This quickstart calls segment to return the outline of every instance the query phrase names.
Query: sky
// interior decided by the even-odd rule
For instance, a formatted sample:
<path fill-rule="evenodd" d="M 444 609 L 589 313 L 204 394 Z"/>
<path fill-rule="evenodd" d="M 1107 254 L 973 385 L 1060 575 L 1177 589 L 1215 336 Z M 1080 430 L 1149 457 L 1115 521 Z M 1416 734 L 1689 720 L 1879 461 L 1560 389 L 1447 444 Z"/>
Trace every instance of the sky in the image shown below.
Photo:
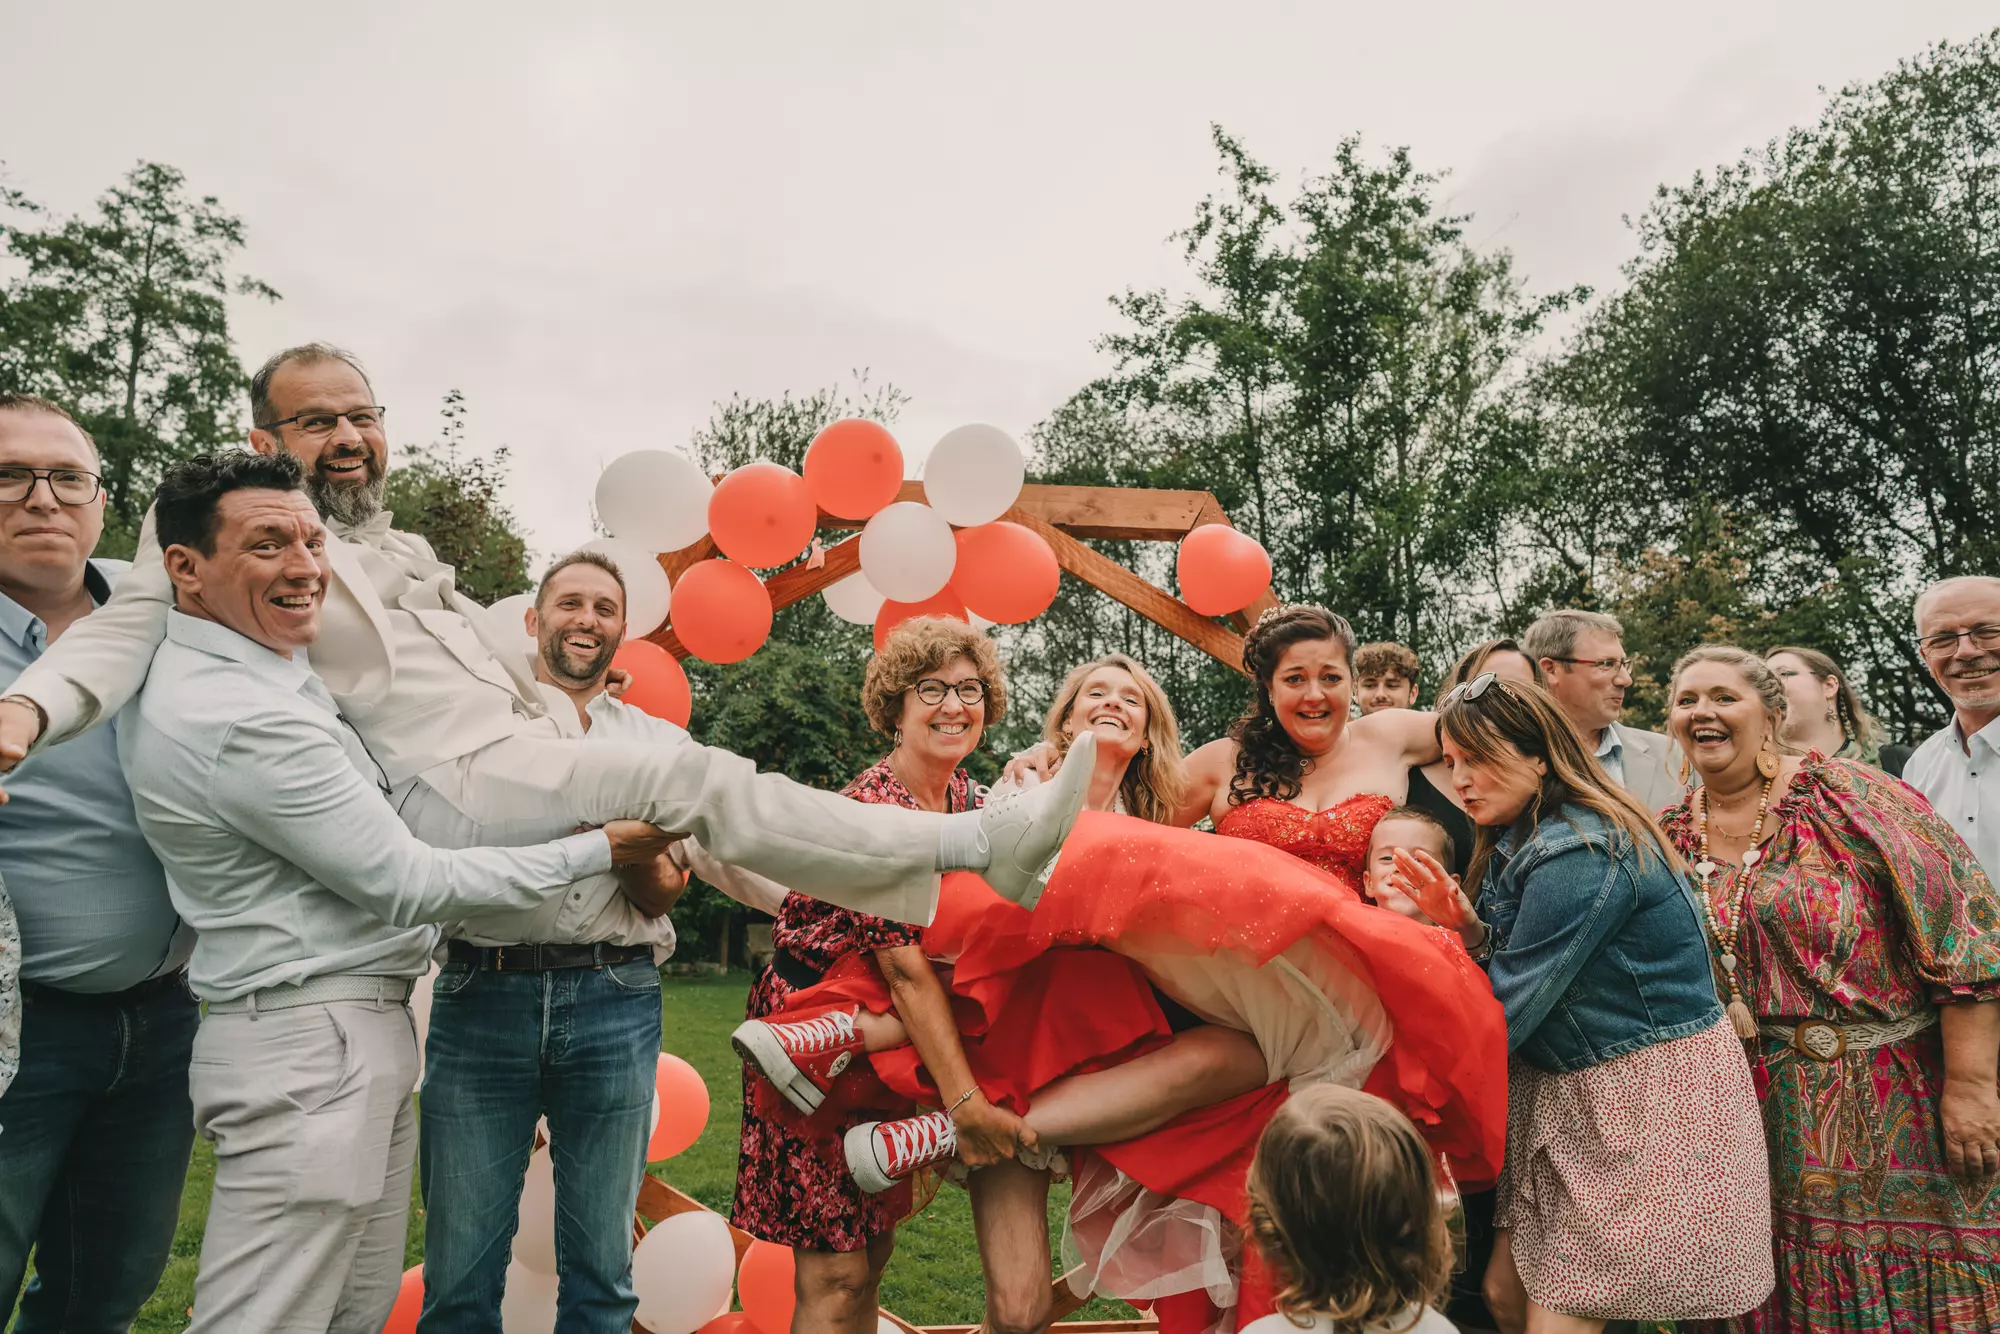
<path fill-rule="evenodd" d="M 78 213 L 140 159 L 172 163 L 246 222 L 241 268 L 284 294 L 275 306 L 244 302 L 232 317 L 239 354 L 251 367 L 278 346 L 324 338 L 360 354 L 401 444 L 432 440 L 443 394 L 465 393 L 472 445 L 512 449 L 509 500 L 543 556 L 588 539 L 590 497 L 601 466 L 630 449 L 682 447 L 722 399 L 810 392 L 863 372 L 912 396 L 896 430 L 912 463 L 951 426 L 986 420 L 1021 436 L 1108 365 L 1095 343 L 1119 325 L 1107 299 L 1128 288 L 1183 287 L 1184 267 L 1170 236 L 1219 187 L 1208 127 L 1220 123 L 1281 176 L 1281 198 L 1355 133 L 1376 150 L 1407 144 L 1483 247 L 1507 247 L 1532 292 L 1581 283 L 1607 291 L 1636 247 L 1629 225 L 1661 183 L 1681 182 L 1818 116 L 1826 91 L 1873 78 L 1936 41 L 1970 37 L 1996 22 L 1991 3 L 1611 3 L 1099 3 L 751 3 L 350 0 L 337 6 L 0 0 L 0 157 L 9 183 L 61 212 Z"/>

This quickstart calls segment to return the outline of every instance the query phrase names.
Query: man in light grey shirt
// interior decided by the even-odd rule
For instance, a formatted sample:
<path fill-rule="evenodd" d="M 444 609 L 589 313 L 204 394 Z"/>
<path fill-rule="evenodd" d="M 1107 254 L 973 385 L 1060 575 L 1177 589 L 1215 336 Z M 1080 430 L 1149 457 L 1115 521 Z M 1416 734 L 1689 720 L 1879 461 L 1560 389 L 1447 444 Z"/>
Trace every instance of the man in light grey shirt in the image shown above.
<path fill-rule="evenodd" d="M 195 1042 L 190 1081 L 197 1131 L 214 1142 L 217 1163 L 191 1330 L 378 1332 L 398 1289 L 415 1140 L 416 1041 L 406 999 L 435 942 L 434 922 L 479 907 L 530 908 L 579 879 L 664 850 L 665 835 L 631 821 L 534 847 L 439 852 L 415 840 L 387 803 L 380 773 L 306 662 L 329 579 L 325 532 L 290 456 L 203 456 L 172 468 L 160 486 L 155 515 L 176 608 L 119 750 L 142 828 L 168 871 L 175 909 L 199 934 L 189 968 L 191 989 L 209 1004 Z"/>
<path fill-rule="evenodd" d="M 1954 705 L 1953 717 L 1912 755 L 1903 774 L 1965 841 L 1989 876 L 2000 882 L 2000 578 L 1967 576 L 1936 582 L 1919 597 L 1914 608 L 1918 646 L 1929 672 Z"/>
<path fill-rule="evenodd" d="M 1555 610 L 1537 619 L 1521 637 L 1523 653 L 1538 662 L 1556 702 L 1613 782 L 1620 784 L 1654 814 L 1681 801 L 1688 789 L 1679 777 L 1680 753 L 1667 736 L 1621 724 L 1625 691 L 1632 685 L 1631 660 L 1624 652 L 1622 623 L 1607 614 L 1576 610 Z"/>

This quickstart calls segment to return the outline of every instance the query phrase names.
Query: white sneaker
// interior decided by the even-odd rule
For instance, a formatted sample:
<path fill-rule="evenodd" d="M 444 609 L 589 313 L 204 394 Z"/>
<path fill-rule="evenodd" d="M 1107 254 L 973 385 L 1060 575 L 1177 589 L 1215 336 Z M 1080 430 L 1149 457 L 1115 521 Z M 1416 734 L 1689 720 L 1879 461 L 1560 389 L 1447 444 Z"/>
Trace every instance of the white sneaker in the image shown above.
<path fill-rule="evenodd" d="M 1032 789 L 1007 793 L 980 811 L 980 833 L 989 848 L 990 862 L 979 872 L 996 893 L 1032 911 L 1044 890 L 1057 854 L 1084 805 L 1094 770 L 1095 734 L 1087 731 L 1074 739 L 1055 778 Z"/>

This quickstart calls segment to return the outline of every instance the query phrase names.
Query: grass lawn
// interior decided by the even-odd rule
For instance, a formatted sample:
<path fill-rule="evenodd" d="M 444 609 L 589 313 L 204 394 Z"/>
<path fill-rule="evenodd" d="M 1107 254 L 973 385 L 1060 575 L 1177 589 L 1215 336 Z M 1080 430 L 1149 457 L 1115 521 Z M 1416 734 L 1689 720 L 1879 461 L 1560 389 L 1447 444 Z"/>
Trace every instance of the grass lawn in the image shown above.
<path fill-rule="evenodd" d="M 727 1211 L 733 1190 L 740 1115 L 740 1068 L 726 1038 L 742 1017 L 749 975 L 739 972 L 724 978 L 667 978 L 663 987 L 664 1049 L 688 1060 L 702 1075 L 710 1091 L 713 1109 L 704 1135 L 688 1152 L 653 1168 L 654 1173 L 715 1209 Z M 903 1318 L 919 1324 L 977 1323 L 982 1311 L 982 1282 L 965 1192 L 946 1186 L 929 1208 L 899 1229 L 897 1250 L 886 1275 L 883 1303 Z M 135 1328 L 143 1334 L 166 1334 L 186 1328 L 201 1240 L 213 1181 L 213 1158 L 206 1143 L 198 1139 L 182 1199 L 180 1222 L 168 1268 L 153 1299 L 145 1307 Z M 423 1253 L 424 1217 L 413 1197 L 406 1263 L 418 1264 Z M 1122 1304 L 1099 1301 L 1088 1306 L 1077 1318 L 1110 1318 L 1131 1313 Z M 1059 1239 L 1067 1189 L 1058 1186 L 1051 1199 L 1051 1236 Z"/>

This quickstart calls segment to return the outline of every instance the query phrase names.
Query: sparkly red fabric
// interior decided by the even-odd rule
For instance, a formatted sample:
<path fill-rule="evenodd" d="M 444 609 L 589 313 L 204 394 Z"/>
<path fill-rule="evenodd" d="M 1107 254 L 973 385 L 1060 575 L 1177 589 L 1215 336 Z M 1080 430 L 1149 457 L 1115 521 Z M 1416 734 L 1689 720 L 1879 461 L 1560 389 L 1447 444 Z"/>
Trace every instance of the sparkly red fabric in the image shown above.
<path fill-rule="evenodd" d="M 1363 880 L 1368 847 L 1375 824 L 1394 804 L 1385 796 L 1362 793 L 1321 811 L 1310 811 L 1290 801 L 1267 798 L 1254 799 L 1231 808 L 1216 825 L 1217 833 L 1264 843 L 1304 860 L 1340 879 L 1359 892 Z"/>

